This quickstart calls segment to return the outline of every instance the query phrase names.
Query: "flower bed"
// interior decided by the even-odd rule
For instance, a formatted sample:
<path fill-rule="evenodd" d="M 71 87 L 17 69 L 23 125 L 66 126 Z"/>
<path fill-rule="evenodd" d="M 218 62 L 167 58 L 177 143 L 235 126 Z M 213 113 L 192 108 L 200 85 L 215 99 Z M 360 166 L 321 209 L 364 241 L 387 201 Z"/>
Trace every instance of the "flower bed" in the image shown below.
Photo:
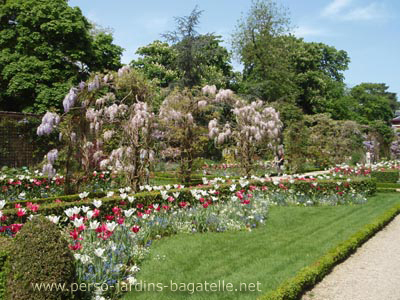
<path fill-rule="evenodd" d="M 34 199 L 51 198 L 57 196 L 62 196 L 64 189 L 64 176 L 56 176 L 52 178 L 43 177 L 42 174 L 36 171 L 34 174 L 28 173 L 20 175 L 12 176 L 6 174 L 0 175 L 1 198 L 16 203 L 29 199 L 30 203 Z M 84 177 L 80 179 L 81 183 L 81 188 L 92 193 L 97 193 L 108 190 L 111 188 L 116 186 L 115 180 L 116 176 L 107 171 L 99 173 L 95 172 L 89 177 Z"/>
<path fill-rule="evenodd" d="M 251 180 L 227 180 L 220 178 L 209 181 L 205 180 L 206 186 L 201 186 L 201 189 L 210 190 L 215 190 L 218 194 L 220 198 L 226 199 L 230 197 L 232 191 L 251 186 L 263 189 L 264 192 L 276 195 L 279 194 L 281 198 L 289 197 L 292 199 L 298 198 L 300 201 L 292 200 L 288 202 L 303 204 L 310 200 L 314 205 L 320 202 L 321 197 L 330 197 L 333 205 L 338 202 L 338 197 L 333 195 L 344 196 L 342 198 L 351 197 L 355 194 L 372 195 L 376 190 L 376 185 L 375 181 L 367 178 L 362 178 L 346 181 L 322 180 L 318 181 L 314 178 L 303 178 L 299 178 L 283 180 L 279 182 L 263 178 L 258 178 Z M 148 190 L 137 193 L 133 196 L 128 196 L 128 192 L 120 188 L 120 196 L 107 197 L 103 199 L 103 213 L 110 212 L 115 205 L 121 205 L 127 208 L 137 207 L 137 205 L 145 207 L 146 206 L 162 202 L 165 195 L 172 195 L 177 192 L 177 201 L 184 201 L 191 204 L 196 203 L 196 199 L 192 195 L 193 188 L 184 188 L 180 185 L 159 186 L 154 188 L 150 186 L 142 187 L 142 190 Z M 47 203 L 37 208 L 35 203 L 25 202 L 12 209 L 3 210 L 0 217 L 3 224 L 20 224 L 25 222 L 30 213 L 40 213 L 46 215 L 58 215 L 62 214 L 64 210 L 79 205 L 88 205 L 93 200 L 85 198 L 75 202 Z M 8 204 L 5 202 L 0 202 L 0 210 Z M 270 201 L 275 202 L 283 203 L 281 201 Z M 32 212 L 32 203 L 34 210 L 37 210 Z M 345 199 L 344 203 L 350 202 Z"/>
<path fill-rule="evenodd" d="M 14 236 L 22 227 L 25 222 L 34 215 L 40 213 L 59 225 L 69 242 L 69 247 L 76 254 L 78 283 L 120 285 L 134 284 L 140 263 L 145 257 L 153 240 L 180 232 L 192 232 L 250 230 L 266 220 L 269 205 L 324 205 L 357 204 L 365 202 L 365 195 L 373 193 L 376 188 L 375 181 L 367 178 L 361 178 L 346 181 L 309 178 L 298 177 L 277 181 L 266 178 L 254 178 L 236 180 L 217 178 L 210 180 L 204 178 L 204 185 L 189 189 L 179 185 L 155 186 L 142 186 L 137 194 L 129 195 L 130 188 L 119 189 L 115 196 L 111 193 L 101 200 L 88 198 L 89 192 L 81 196 L 81 201 L 57 203 L 44 203 L 39 207 L 34 203 L 26 202 L 24 208 L 19 202 L 16 208 L 3 210 L 1 214 L 3 224 L 0 228 L 3 235 Z M 94 294 L 87 294 L 79 297 L 91 298 Z M 105 294 L 101 296 L 116 296 L 112 294 Z M 0 205 L 5 206 L 5 200 Z"/>

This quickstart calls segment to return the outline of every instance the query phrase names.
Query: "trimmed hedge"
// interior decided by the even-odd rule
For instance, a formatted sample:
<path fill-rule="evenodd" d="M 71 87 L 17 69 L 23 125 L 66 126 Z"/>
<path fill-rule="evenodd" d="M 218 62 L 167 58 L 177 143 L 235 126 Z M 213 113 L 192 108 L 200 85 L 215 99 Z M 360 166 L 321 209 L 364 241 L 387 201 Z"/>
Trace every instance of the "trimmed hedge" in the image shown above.
<path fill-rule="evenodd" d="M 67 290 L 57 289 L 47 289 L 35 290 L 31 284 L 65 284 L 68 288 L 76 279 L 75 260 L 72 252 L 68 247 L 68 243 L 57 226 L 43 216 L 37 216 L 23 226 L 21 230 L 15 237 L 12 249 L 12 253 L 7 262 L 10 272 L 6 282 L 7 288 L 5 300 L 56 300 L 61 299 L 65 300 L 73 298 L 71 293 Z"/>
<path fill-rule="evenodd" d="M 380 193 L 396 193 L 397 191 L 397 189 L 395 188 L 379 188 L 376 190 Z"/>
<path fill-rule="evenodd" d="M 346 182 L 342 182 L 339 187 L 337 181 L 329 180 L 313 181 L 315 182 L 305 181 L 295 181 L 294 183 L 284 182 L 279 186 L 270 181 L 256 181 L 250 182 L 250 185 L 261 186 L 265 186 L 270 190 L 286 190 L 291 189 L 294 193 L 299 192 L 307 194 L 323 194 L 328 190 L 335 190 L 339 188 L 343 190 L 347 189 L 351 186 L 356 192 L 363 192 L 368 191 L 368 195 L 374 194 L 376 190 L 376 184 L 375 180 L 367 178 L 362 178 L 351 181 L 350 185 Z M 123 201 L 120 197 L 108 198 L 102 198 L 101 215 L 111 213 L 113 206 L 120 205 L 122 201 L 125 205 L 126 209 L 133 207 L 140 203 L 146 206 L 152 204 L 164 202 L 159 191 L 152 191 L 150 192 L 140 192 L 135 194 L 135 201 L 130 204 L 127 200 Z M 49 203 L 40 207 L 38 213 L 46 215 L 63 215 L 65 209 L 80 205 L 88 205 L 94 200 L 89 198 L 78 202 Z M 180 192 L 179 201 L 186 201 L 193 204 L 195 200 L 190 193 L 193 188 L 184 188 L 182 189 L 172 189 L 168 191 L 169 196 L 174 192 Z M 8 224 L 25 222 L 27 216 L 21 217 L 16 217 L 17 209 L 8 209 L 3 211 L 3 214 L 8 216 L 7 220 Z M 220 197 L 231 195 L 230 188 L 231 184 L 219 184 Z M 204 186 L 198 188 L 205 189 L 215 189 L 214 186 Z"/>
<path fill-rule="evenodd" d="M 10 238 L 0 237 L 0 289 L 0 299 L 4 299 L 5 293 L 7 276 L 9 272 L 7 267 L 8 267 L 6 263 L 8 257 L 11 252 L 12 242 L 13 244 L 13 239 Z"/>
<path fill-rule="evenodd" d="M 292 300 L 299 299 L 304 292 L 312 288 L 319 282 L 338 264 L 342 262 L 346 259 L 353 253 L 365 242 L 385 226 L 400 213 L 400 205 L 397 205 L 376 219 L 373 223 L 365 225 L 362 229 L 350 237 L 350 238 L 331 250 L 325 255 L 319 259 L 313 264 L 300 270 L 295 277 L 288 280 L 282 284 L 275 290 L 264 295 L 259 298 L 261 300 Z"/>
<path fill-rule="evenodd" d="M 377 188 L 387 188 L 400 189 L 400 184 L 398 183 L 383 183 L 377 182 Z"/>
<path fill-rule="evenodd" d="M 399 179 L 399 171 L 397 170 L 390 170 L 386 171 L 375 171 L 371 172 L 371 177 L 376 179 L 378 181 L 376 182 L 387 183 L 397 183 Z"/>

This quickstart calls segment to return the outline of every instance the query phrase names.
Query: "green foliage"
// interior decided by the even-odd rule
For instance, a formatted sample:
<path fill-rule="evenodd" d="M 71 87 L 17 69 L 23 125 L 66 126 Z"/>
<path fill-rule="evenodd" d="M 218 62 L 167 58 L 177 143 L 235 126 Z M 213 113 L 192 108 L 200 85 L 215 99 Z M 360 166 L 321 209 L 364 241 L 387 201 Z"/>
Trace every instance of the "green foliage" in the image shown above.
<path fill-rule="evenodd" d="M 289 58 L 292 44 L 288 44 L 284 36 L 290 31 L 290 20 L 285 9 L 278 6 L 275 1 L 269 0 L 261 1 L 252 1 L 252 6 L 246 16 L 239 21 L 233 36 L 233 47 L 237 56 L 238 56 L 244 65 L 243 76 L 240 92 L 254 95 L 259 98 L 269 101 L 274 101 L 282 99 L 291 102 L 295 100 L 296 88 L 292 79 L 291 64 Z"/>
<path fill-rule="evenodd" d="M 163 34 L 163 37 L 172 44 L 167 57 L 172 57 L 172 65 L 171 60 L 161 61 L 167 63 L 157 67 L 162 70 L 162 66 L 166 68 L 172 68 L 179 77 L 175 84 L 185 87 L 203 86 L 207 84 L 214 84 L 220 87 L 227 87 L 235 77 L 230 62 L 230 54 L 226 49 L 219 44 L 222 42 L 221 37 L 210 33 L 204 34 L 199 34 L 196 30 L 200 22 L 202 12 L 196 6 L 189 16 L 179 17 L 175 18 L 176 22 L 176 30 Z M 154 46 L 165 49 L 165 44 L 158 43 Z M 153 56 L 152 49 L 142 49 L 141 52 L 145 50 Z M 163 50 L 160 49 L 155 51 L 158 53 Z M 158 58 L 148 58 L 153 60 Z"/>
<path fill-rule="evenodd" d="M 345 162 L 351 159 L 352 154 L 357 150 L 363 147 L 362 144 L 363 138 L 360 126 L 355 121 L 338 121 L 332 120 L 327 114 L 320 114 L 312 116 L 306 116 L 305 119 L 309 134 L 307 140 L 308 140 L 307 157 L 310 161 L 321 167 L 327 167 Z"/>
<path fill-rule="evenodd" d="M 374 138 L 379 144 L 379 153 L 381 157 L 390 157 L 390 147 L 395 135 L 392 128 L 385 122 L 381 120 L 375 120 L 370 122 L 368 127 L 367 128 L 368 133 L 373 136 L 373 140 Z"/>
<path fill-rule="evenodd" d="M 377 182 L 377 188 L 387 188 L 400 189 L 400 183 L 391 183 L 381 182 Z"/>
<path fill-rule="evenodd" d="M 71 86 L 87 78 L 89 72 L 100 70 L 104 68 L 115 68 L 120 65 L 119 61 L 123 49 L 113 44 L 111 35 L 102 32 L 93 36 L 90 32 L 92 26 L 84 16 L 79 8 L 71 8 L 66 0 L 9 0 L 0 6 L 0 66 L 0 110 L 35 112 L 41 113 L 51 108 L 60 109 L 61 101 Z"/>
<path fill-rule="evenodd" d="M 389 170 L 387 171 L 372 171 L 371 173 L 371 177 L 376 178 L 377 182 L 382 183 L 397 183 L 399 179 L 399 171 L 397 170 Z"/>
<path fill-rule="evenodd" d="M 344 94 L 343 73 L 348 67 L 349 59 L 346 52 L 321 43 L 309 43 L 290 34 L 291 26 L 286 10 L 280 7 L 273 0 L 255 1 L 246 17 L 240 20 L 233 38 L 233 45 L 236 53 L 244 64 L 243 79 L 241 86 L 241 93 L 250 94 L 270 102 L 273 101 L 286 102 L 298 105 L 305 113 L 309 114 L 329 112 L 335 112 L 337 108 L 336 99 L 340 99 Z"/>
<path fill-rule="evenodd" d="M 140 48 L 136 52 L 140 57 L 136 60 L 134 60 L 129 64 L 134 68 L 141 70 L 148 79 L 155 81 L 155 84 L 163 88 L 168 87 L 172 83 L 177 82 L 181 76 L 180 72 L 175 67 L 175 63 L 177 55 L 176 49 L 172 47 L 167 43 L 156 40 L 148 45 Z"/>
<path fill-rule="evenodd" d="M 296 276 L 284 282 L 275 290 L 261 297 L 260 300 L 292 300 L 299 299 L 304 292 L 312 287 L 326 276 L 338 264 L 342 262 L 346 259 L 377 232 L 383 228 L 400 213 L 400 206 L 398 205 L 377 218 L 371 223 L 366 225 L 360 230 L 338 246 L 332 249 L 325 255 L 319 259 L 313 264 L 302 269 L 296 274 Z"/>
<path fill-rule="evenodd" d="M 71 299 L 72 297 L 70 292 L 58 290 L 44 291 L 34 291 L 31 284 L 40 283 L 46 284 L 59 283 L 69 285 L 74 282 L 75 276 L 75 271 L 74 258 L 71 251 L 69 250 L 67 241 L 63 238 L 60 231 L 57 226 L 42 216 L 34 218 L 29 222 L 24 225 L 20 232 L 16 235 L 13 250 L 13 254 L 10 258 L 10 275 L 7 282 L 7 299 L 20 300 L 26 299 L 27 300 Z"/>
<path fill-rule="evenodd" d="M 344 77 L 342 72 L 348 69 L 348 64 L 350 61 L 346 52 L 327 45 L 322 43 L 309 43 L 305 42 L 301 39 L 297 39 L 291 38 L 295 45 L 291 54 L 291 60 L 294 67 L 294 80 L 299 90 L 299 94 L 296 100 L 298 105 L 302 108 L 305 113 L 309 114 L 331 112 L 333 116 L 337 109 L 334 101 L 343 95 L 344 87 L 343 81 Z"/>
<path fill-rule="evenodd" d="M 387 92 L 388 87 L 384 84 L 374 83 L 362 83 L 350 89 L 350 95 L 354 100 L 355 106 L 351 108 L 354 112 L 355 120 L 363 124 L 370 124 L 371 122 L 379 120 L 389 124 L 395 114 L 393 108 L 396 107 L 397 103 L 395 94 Z"/>
<path fill-rule="evenodd" d="M 4 299 L 5 294 L 6 290 L 6 282 L 9 275 L 7 260 L 11 252 L 13 239 L 1 237 L 0 240 L 0 293 L 0 299 Z"/>
<path fill-rule="evenodd" d="M 308 130 L 303 120 L 292 124 L 284 131 L 284 139 L 285 151 L 287 163 L 291 171 L 296 173 L 303 172 L 306 164 L 305 159 L 307 157 L 308 137 Z"/>

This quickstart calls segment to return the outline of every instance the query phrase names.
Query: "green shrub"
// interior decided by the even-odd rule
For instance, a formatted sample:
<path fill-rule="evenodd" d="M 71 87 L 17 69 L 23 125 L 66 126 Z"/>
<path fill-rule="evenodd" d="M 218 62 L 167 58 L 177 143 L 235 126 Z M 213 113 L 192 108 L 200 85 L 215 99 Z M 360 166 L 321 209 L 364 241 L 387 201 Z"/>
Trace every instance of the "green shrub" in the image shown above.
<path fill-rule="evenodd" d="M 399 178 L 399 171 L 397 170 L 390 170 L 388 171 L 375 171 L 371 172 L 371 177 L 376 178 L 377 182 L 394 183 L 398 182 Z"/>
<path fill-rule="evenodd" d="M 7 275 L 9 274 L 6 262 L 11 250 L 13 240 L 14 239 L 1 237 L 0 240 L 0 292 L 0 299 L 4 299 L 6 283 Z"/>
<path fill-rule="evenodd" d="M 10 256 L 9 263 L 10 272 L 7 281 L 6 300 L 37 300 L 68 299 L 72 298 L 70 292 L 53 289 L 47 291 L 43 290 L 39 291 L 33 289 L 33 284 L 64 284 L 68 287 L 74 282 L 75 276 L 74 256 L 68 247 L 68 243 L 62 236 L 60 231 L 57 226 L 42 216 L 38 216 L 27 222 L 16 236 L 13 248 L 13 255 Z"/>

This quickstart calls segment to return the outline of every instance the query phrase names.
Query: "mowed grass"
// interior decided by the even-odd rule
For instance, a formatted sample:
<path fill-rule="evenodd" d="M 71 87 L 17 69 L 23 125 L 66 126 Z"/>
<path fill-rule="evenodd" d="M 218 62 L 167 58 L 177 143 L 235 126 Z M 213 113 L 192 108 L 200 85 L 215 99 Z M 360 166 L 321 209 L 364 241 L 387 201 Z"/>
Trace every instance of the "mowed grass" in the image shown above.
<path fill-rule="evenodd" d="M 369 223 L 389 209 L 400 202 L 400 194 L 379 194 L 368 200 L 367 204 L 356 206 L 321 207 L 272 207 L 265 225 L 248 232 L 213 233 L 201 234 L 181 234 L 161 239 L 153 243 L 150 257 L 144 262 L 138 275 L 138 280 L 147 283 L 160 283 L 164 286 L 163 291 L 145 292 L 131 292 L 125 295 L 124 299 L 255 299 L 259 296 L 278 287 L 281 283 L 293 276 L 302 268 L 314 262 L 329 250 L 348 238 L 364 225 Z M 223 280 L 227 283 L 232 283 L 234 288 L 239 289 L 241 283 L 259 283 L 260 292 L 243 291 L 244 284 L 241 291 L 223 292 L 172 292 L 169 287 L 171 281 L 175 283 L 217 283 Z"/>

